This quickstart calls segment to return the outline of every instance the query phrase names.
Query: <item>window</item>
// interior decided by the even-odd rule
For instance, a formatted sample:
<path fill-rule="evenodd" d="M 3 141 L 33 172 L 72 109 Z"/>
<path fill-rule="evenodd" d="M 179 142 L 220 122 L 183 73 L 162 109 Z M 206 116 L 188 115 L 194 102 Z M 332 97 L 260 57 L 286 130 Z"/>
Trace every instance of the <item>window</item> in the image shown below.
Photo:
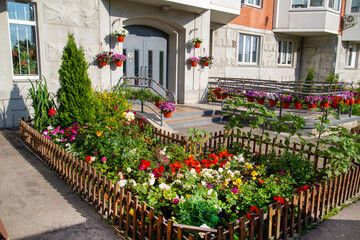
<path fill-rule="evenodd" d="M 360 12 L 360 0 L 352 0 L 351 8 L 351 12 Z"/>
<path fill-rule="evenodd" d="M 258 7 L 262 7 L 262 0 L 242 0 L 241 3 L 248 5 L 256 6 Z"/>
<path fill-rule="evenodd" d="M 12 58 L 13 72 L 14 76 L 22 76 L 24 75 L 29 76 L 33 76 L 38 75 L 39 70 L 38 61 L 37 33 L 36 24 L 35 5 L 30 3 L 22 3 L 10 1 L 7 1 L 8 17 L 9 23 Z"/>
<path fill-rule="evenodd" d="M 289 41 L 279 41 L 278 54 L 278 65 L 292 65 L 293 53 L 293 42 Z"/>
<path fill-rule="evenodd" d="M 341 0 L 300 0 L 292 0 L 292 8 L 300 8 L 317 7 L 321 7 L 330 8 L 335 10 L 338 11 L 340 10 Z M 360 1 L 360 0 L 352 0 L 355 1 Z"/>
<path fill-rule="evenodd" d="M 357 51 L 356 46 L 355 44 L 349 44 L 349 46 L 347 52 L 346 66 L 351 68 L 355 68 L 356 54 Z"/>
<path fill-rule="evenodd" d="M 258 56 L 259 40 L 260 38 L 258 36 L 254 36 L 241 34 L 240 33 L 239 37 L 238 62 L 245 63 L 257 64 L 258 60 Z"/>

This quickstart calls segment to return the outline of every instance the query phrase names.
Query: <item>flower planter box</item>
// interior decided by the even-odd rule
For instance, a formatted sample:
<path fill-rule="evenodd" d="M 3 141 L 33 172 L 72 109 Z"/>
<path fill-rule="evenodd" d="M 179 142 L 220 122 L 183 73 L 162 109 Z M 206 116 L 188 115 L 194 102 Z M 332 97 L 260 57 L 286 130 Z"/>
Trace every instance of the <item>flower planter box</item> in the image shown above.
<path fill-rule="evenodd" d="M 99 61 L 100 66 L 103 67 L 107 65 L 107 62 L 101 61 Z"/>

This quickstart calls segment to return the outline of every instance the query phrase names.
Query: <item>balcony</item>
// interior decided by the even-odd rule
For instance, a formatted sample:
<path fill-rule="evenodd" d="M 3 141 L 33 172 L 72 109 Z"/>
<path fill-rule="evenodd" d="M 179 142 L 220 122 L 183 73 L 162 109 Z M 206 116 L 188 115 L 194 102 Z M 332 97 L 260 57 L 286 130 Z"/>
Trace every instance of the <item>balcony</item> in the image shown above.
<path fill-rule="evenodd" d="M 133 1 L 146 4 L 160 7 L 164 9 L 170 9 L 196 13 L 199 14 L 207 10 L 211 10 L 211 22 L 221 23 L 225 24 L 229 22 L 236 17 L 240 15 L 241 4 L 241 0 L 203 0 L 199 1 L 189 0 L 151 0 L 153 1 L 145 0 L 133 0 Z"/>
<path fill-rule="evenodd" d="M 277 0 L 275 8 L 276 12 L 274 24 L 274 32 L 283 33 L 300 36 L 310 36 L 334 34 L 338 34 L 340 21 L 340 0 Z"/>

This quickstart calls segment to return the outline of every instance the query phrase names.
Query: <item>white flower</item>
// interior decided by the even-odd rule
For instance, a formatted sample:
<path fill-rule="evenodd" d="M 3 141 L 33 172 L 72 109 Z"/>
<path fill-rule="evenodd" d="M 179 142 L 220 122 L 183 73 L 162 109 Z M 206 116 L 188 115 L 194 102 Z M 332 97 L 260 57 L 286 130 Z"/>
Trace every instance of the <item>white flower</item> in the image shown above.
<path fill-rule="evenodd" d="M 49 131 L 53 129 L 52 126 L 48 126 L 47 129 Z"/>
<path fill-rule="evenodd" d="M 133 112 L 124 112 L 123 116 L 127 121 L 131 121 L 135 119 L 135 116 Z"/>
<path fill-rule="evenodd" d="M 153 174 L 151 172 L 149 175 L 149 183 L 150 185 L 154 185 L 155 182 L 155 178 Z"/>
<path fill-rule="evenodd" d="M 168 147 L 166 147 L 162 150 L 160 150 L 160 154 L 163 155 L 167 154 L 166 153 L 166 148 Z"/>
<path fill-rule="evenodd" d="M 237 170 L 235 171 L 234 172 L 235 175 L 240 175 L 240 171 Z"/>
<path fill-rule="evenodd" d="M 129 173 L 131 172 L 131 168 L 129 166 L 127 169 L 128 174 Z"/>
<path fill-rule="evenodd" d="M 196 171 L 193 167 L 190 171 L 190 173 L 194 176 L 195 176 L 197 172 Z"/>
<path fill-rule="evenodd" d="M 202 186 L 206 186 L 206 182 L 205 181 L 201 181 Z"/>
<path fill-rule="evenodd" d="M 117 183 L 120 187 L 124 187 L 127 183 L 127 180 L 123 179 L 117 182 Z"/>
<path fill-rule="evenodd" d="M 224 172 L 223 171 L 223 168 L 219 168 L 218 171 L 220 173 Z"/>
<path fill-rule="evenodd" d="M 215 208 L 220 210 L 221 212 L 222 210 L 222 208 L 220 206 L 216 205 L 214 205 Z"/>
<path fill-rule="evenodd" d="M 137 184 L 135 180 L 131 180 L 130 179 L 129 184 L 131 184 L 135 187 Z"/>
<path fill-rule="evenodd" d="M 67 150 L 71 149 L 71 144 L 70 143 L 66 143 L 65 146 L 66 149 L 64 150 L 69 151 Z"/>
<path fill-rule="evenodd" d="M 245 160 L 242 154 L 241 154 L 239 155 L 238 156 L 238 161 L 241 162 L 245 162 Z"/>
<path fill-rule="evenodd" d="M 160 189 L 164 191 L 165 189 L 166 191 L 171 189 L 171 187 L 164 183 L 161 183 L 159 186 Z"/>
<path fill-rule="evenodd" d="M 96 158 L 94 156 L 92 157 L 91 158 L 91 162 L 95 161 Z"/>
<path fill-rule="evenodd" d="M 119 178 L 122 179 L 123 178 L 123 174 L 120 170 L 120 172 L 118 172 Z"/>
<path fill-rule="evenodd" d="M 207 195 L 210 196 L 212 194 L 213 190 L 214 189 L 210 189 L 207 191 Z"/>
<path fill-rule="evenodd" d="M 178 175 L 177 173 L 177 178 L 182 179 L 180 178 L 184 177 L 184 175 L 179 173 Z"/>
<path fill-rule="evenodd" d="M 136 153 L 136 149 L 135 148 L 131 150 L 128 152 L 132 155 L 134 155 Z"/>
<path fill-rule="evenodd" d="M 179 184 L 183 183 L 179 180 L 175 180 L 172 184 L 172 185 L 175 184 Z"/>
<path fill-rule="evenodd" d="M 205 237 L 205 233 L 204 232 L 200 232 L 199 235 L 202 239 L 203 238 Z M 205 224 L 204 224 L 199 227 L 203 228 L 207 228 L 210 229 L 210 227 Z"/>

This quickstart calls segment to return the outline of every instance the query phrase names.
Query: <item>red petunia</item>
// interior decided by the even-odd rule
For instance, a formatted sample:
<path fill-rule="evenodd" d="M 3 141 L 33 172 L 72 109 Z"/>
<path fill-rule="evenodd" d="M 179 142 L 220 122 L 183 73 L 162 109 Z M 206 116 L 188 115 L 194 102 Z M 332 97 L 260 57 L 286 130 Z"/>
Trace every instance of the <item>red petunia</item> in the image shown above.
<path fill-rule="evenodd" d="M 140 166 L 146 168 L 150 167 L 151 163 L 150 162 L 145 160 L 146 159 L 142 159 L 141 162 Z"/>
<path fill-rule="evenodd" d="M 85 160 L 88 164 L 91 160 L 91 157 L 89 156 L 88 155 L 85 159 Z"/>
<path fill-rule="evenodd" d="M 256 206 L 252 206 L 251 208 L 250 206 L 250 212 L 254 213 L 259 214 L 259 211 L 257 207 Z"/>
<path fill-rule="evenodd" d="M 278 197 L 274 197 L 275 202 L 276 201 L 279 201 L 283 204 L 285 204 L 285 202 L 284 198 L 283 198 L 279 196 Z"/>
<path fill-rule="evenodd" d="M 56 110 L 54 109 L 49 109 L 48 114 L 50 116 L 52 116 L 56 114 Z"/>

